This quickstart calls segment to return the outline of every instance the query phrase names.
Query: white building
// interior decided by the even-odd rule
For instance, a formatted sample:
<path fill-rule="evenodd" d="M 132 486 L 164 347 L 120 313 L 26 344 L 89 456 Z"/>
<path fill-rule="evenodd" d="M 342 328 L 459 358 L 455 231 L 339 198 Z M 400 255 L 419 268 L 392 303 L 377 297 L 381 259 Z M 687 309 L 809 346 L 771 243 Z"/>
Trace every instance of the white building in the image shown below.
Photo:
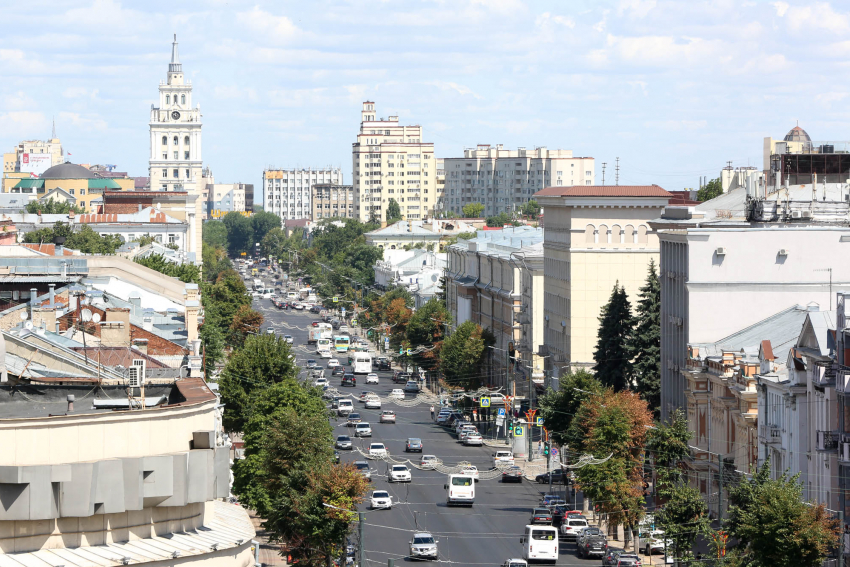
<path fill-rule="evenodd" d="M 269 168 L 263 171 L 263 202 L 264 210 L 278 215 L 282 220 L 293 219 L 312 219 L 311 190 L 314 185 L 318 184 L 343 185 L 343 176 L 341 168 L 310 169 L 283 169 Z"/>
<path fill-rule="evenodd" d="M 446 265 L 446 254 L 433 252 L 422 248 L 409 250 L 384 250 L 384 259 L 378 261 L 375 266 L 375 284 L 384 289 L 399 285 L 418 288 L 427 287 L 431 284 L 438 282 Z"/>
<path fill-rule="evenodd" d="M 463 158 L 444 158 L 445 184 L 443 195 L 445 203 L 444 210 L 460 214 L 464 205 L 481 202 L 485 207 L 483 215 L 488 216 L 517 211 L 544 187 L 561 186 L 593 185 L 594 176 L 594 159 L 587 157 L 574 157 L 571 150 L 549 150 L 545 148 L 506 150 L 500 143 L 496 146 L 479 145 L 474 149 L 465 149 Z"/>
<path fill-rule="evenodd" d="M 422 127 L 418 125 L 405 126 L 399 125 L 398 116 L 376 119 L 375 102 L 367 101 L 362 105 L 360 130 L 352 149 L 353 167 L 353 183 L 357 218 L 364 222 L 373 219 L 386 222 L 386 209 L 390 199 L 398 202 L 403 219 L 418 220 L 434 214 L 437 201 L 437 165 L 434 156 L 433 143 L 423 143 Z"/>

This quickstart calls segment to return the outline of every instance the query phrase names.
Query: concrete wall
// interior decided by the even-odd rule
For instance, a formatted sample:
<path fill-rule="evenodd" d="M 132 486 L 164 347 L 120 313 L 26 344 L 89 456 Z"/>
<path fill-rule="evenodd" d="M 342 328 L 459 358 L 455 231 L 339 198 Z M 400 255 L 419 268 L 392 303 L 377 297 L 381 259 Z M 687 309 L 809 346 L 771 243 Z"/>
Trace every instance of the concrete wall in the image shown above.
<path fill-rule="evenodd" d="M 86 257 L 88 264 L 90 277 L 94 278 L 103 277 L 117 277 L 128 281 L 135 285 L 151 291 L 179 303 L 183 304 L 185 284 L 177 279 L 166 276 L 156 271 L 119 256 L 103 256 L 93 255 Z"/>

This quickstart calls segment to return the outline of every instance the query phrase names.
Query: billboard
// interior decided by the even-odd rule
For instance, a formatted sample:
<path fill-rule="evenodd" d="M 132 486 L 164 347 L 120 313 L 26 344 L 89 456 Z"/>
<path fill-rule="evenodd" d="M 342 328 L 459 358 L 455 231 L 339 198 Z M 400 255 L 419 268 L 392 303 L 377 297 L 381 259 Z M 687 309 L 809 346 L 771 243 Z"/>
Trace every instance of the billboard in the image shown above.
<path fill-rule="evenodd" d="M 51 154 L 43 154 L 21 153 L 20 172 L 25 172 L 34 173 L 39 176 L 52 165 L 52 158 Z"/>

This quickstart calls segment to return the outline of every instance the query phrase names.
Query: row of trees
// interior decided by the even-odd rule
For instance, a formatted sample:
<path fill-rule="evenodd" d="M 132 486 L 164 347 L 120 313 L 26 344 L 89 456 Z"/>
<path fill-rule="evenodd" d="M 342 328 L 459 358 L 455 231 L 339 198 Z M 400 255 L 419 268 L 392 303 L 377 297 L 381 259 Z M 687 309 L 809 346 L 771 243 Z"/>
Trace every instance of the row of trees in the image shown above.
<path fill-rule="evenodd" d="M 76 214 L 81 214 L 85 213 L 85 207 L 74 205 L 64 201 L 56 201 L 51 197 L 46 202 L 37 200 L 29 201 L 25 206 L 26 212 L 32 214 L 68 214 L 72 211 Z"/>
<path fill-rule="evenodd" d="M 110 235 L 102 236 L 87 225 L 83 225 L 75 229 L 67 224 L 60 222 L 56 222 L 53 227 L 47 227 L 26 233 L 23 242 L 45 244 L 53 243 L 55 238 L 64 238 L 64 246 L 89 254 L 114 254 L 119 247 L 125 243 L 120 235 Z"/>
<path fill-rule="evenodd" d="M 272 229 L 281 229 L 281 218 L 271 212 L 259 211 L 248 217 L 238 212 L 229 212 L 220 220 L 206 221 L 203 226 L 203 240 L 212 246 L 225 249 L 232 257 L 237 256 L 244 252 L 249 253 L 253 251 L 255 244 L 261 242 Z"/>

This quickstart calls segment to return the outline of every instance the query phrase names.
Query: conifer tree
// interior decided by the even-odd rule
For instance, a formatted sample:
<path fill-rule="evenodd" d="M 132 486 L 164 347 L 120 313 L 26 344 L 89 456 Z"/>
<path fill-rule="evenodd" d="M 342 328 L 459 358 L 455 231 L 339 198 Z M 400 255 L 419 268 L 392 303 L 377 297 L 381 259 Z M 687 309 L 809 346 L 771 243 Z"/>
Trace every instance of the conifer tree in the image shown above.
<path fill-rule="evenodd" d="M 657 418 L 660 411 L 660 286 L 655 264 L 651 260 L 645 285 L 640 289 L 636 310 L 637 311 L 629 351 L 632 358 L 637 391 L 648 404 Z"/>
<path fill-rule="evenodd" d="M 597 343 L 594 355 L 595 365 L 593 369 L 598 379 L 604 386 L 613 388 L 616 392 L 631 387 L 632 373 L 630 346 L 633 324 L 633 318 L 627 295 L 623 287 L 616 282 L 609 301 L 603 308 L 599 318 L 600 324 Z"/>

